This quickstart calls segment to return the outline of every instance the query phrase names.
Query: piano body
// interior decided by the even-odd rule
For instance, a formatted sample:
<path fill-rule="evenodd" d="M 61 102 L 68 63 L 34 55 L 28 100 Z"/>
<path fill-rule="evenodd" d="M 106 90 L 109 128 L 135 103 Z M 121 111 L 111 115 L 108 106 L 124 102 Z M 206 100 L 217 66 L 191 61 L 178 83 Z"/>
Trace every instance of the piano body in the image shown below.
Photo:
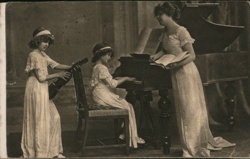
<path fill-rule="evenodd" d="M 194 4 L 187 4 L 183 7 L 179 23 L 187 28 L 193 38 L 195 39 L 194 48 L 196 55 L 196 60 L 194 61 L 199 71 L 204 86 L 215 83 L 222 82 L 228 82 L 225 90 L 226 92 L 227 98 L 225 102 L 227 104 L 228 112 L 228 126 L 231 130 L 235 122 L 234 119 L 234 114 L 236 94 L 234 87 L 234 81 L 248 78 L 247 77 L 247 70 L 248 56 L 247 52 L 241 51 L 227 52 L 223 50 L 231 44 L 240 34 L 244 28 L 243 26 L 233 26 L 217 24 L 210 22 L 206 19 L 218 5 L 218 3 L 198 3 Z M 165 70 L 158 66 L 151 66 L 148 58 L 136 58 L 127 56 L 129 57 L 120 57 L 119 61 L 121 64 L 114 72 L 113 77 L 126 76 L 136 77 L 139 82 L 134 83 L 128 82 L 122 84 L 118 87 L 126 89 L 127 93 L 126 99 L 133 105 L 138 100 L 148 119 L 151 124 L 152 131 L 148 134 L 143 134 L 146 132 L 141 124 L 142 117 L 139 120 L 138 129 L 138 133 L 148 141 L 154 141 L 155 146 L 158 147 L 159 142 L 163 147 L 163 153 L 168 154 L 170 150 L 171 144 L 169 132 L 169 122 L 171 102 L 168 97 L 168 91 L 171 87 L 170 71 Z M 156 53 L 161 47 L 161 43 L 159 42 L 159 38 L 162 33 L 162 28 L 150 29 L 152 28 L 145 28 L 140 34 L 138 42 L 136 46 L 135 53 L 140 54 Z M 160 101 L 157 103 L 160 110 L 161 128 L 163 136 L 161 138 L 162 141 L 158 142 L 157 140 L 160 134 L 155 128 L 155 125 L 151 115 L 150 101 L 152 101 L 152 90 L 159 90 Z"/>

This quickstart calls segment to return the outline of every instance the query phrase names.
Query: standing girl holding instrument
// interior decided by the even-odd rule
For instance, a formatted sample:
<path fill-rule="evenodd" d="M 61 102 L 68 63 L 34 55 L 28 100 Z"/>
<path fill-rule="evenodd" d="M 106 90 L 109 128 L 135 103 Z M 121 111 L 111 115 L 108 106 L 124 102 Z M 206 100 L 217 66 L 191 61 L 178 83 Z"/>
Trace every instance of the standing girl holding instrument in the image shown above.
<path fill-rule="evenodd" d="M 23 153 L 22 157 L 27 158 L 51 158 L 55 157 L 60 158 L 65 158 L 62 154 L 63 150 L 61 136 L 61 130 L 60 117 L 58 112 L 53 102 L 54 101 L 49 100 L 48 84 L 48 80 L 58 78 L 62 78 L 64 79 L 70 77 L 70 73 L 66 72 L 61 72 L 52 74 L 48 74 L 47 65 L 54 69 L 62 70 L 66 70 L 72 67 L 68 65 L 63 65 L 56 62 L 51 59 L 44 51 L 53 43 L 54 39 L 52 34 L 48 30 L 43 27 L 38 27 L 33 33 L 33 38 L 28 45 L 33 49 L 29 54 L 25 71 L 28 75 L 28 78 L 26 84 L 24 100 L 24 107 L 23 128 L 21 146 Z"/>

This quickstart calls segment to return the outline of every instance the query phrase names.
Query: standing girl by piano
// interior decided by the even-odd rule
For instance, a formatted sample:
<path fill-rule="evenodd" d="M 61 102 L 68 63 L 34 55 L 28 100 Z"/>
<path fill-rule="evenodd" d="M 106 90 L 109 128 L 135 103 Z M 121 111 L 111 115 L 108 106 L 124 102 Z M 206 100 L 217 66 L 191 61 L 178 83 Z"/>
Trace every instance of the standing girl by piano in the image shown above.
<path fill-rule="evenodd" d="M 140 144 L 144 144 L 145 142 L 142 138 L 138 137 L 137 130 L 135 115 L 134 110 L 131 104 L 126 101 L 126 100 L 121 98 L 111 90 L 114 88 L 118 85 L 126 81 L 134 81 L 135 79 L 136 78 L 126 77 L 122 77 L 115 79 L 112 78 L 111 74 L 110 74 L 106 65 L 113 55 L 113 49 L 108 45 L 104 43 L 99 43 L 101 44 L 96 44 L 93 49 L 93 55 L 92 62 L 95 63 L 92 72 L 91 86 L 93 87 L 92 93 L 93 99 L 96 103 L 96 104 L 104 106 L 109 106 L 122 109 L 127 109 L 129 113 L 129 120 L 130 142 L 130 146 L 137 148 L 139 143 Z M 124 134 L 121 134 L 119 138 L 124 139 Z"/>
<path fill-rule="evenodd" d="M 232 144 L 221 138 L 213 138 L 209 126 L 206 106 L 204 94 L 202 84 L 199 73 L 194 63 L 195 53 L 192 44 L 195 41 L 190 35 L 186 28 L 176 23 L 176 21 L 180 16 L 180 12 L 179 8 L 175 5 L 169 2 L 166 2 L 161 5 L 156 6 L 154 10 L 155 17 L 159 21 L 160 25 L 164 26 L 164 30 L 162 35 L 160 39 L 162 43 L 162 50 L 155 54 L 151 56 L 151 60 L 156 60 L 165 54 L 170 54 L 177 55 L 188 50 L 189 56 L 180 62 L 169 65 L 165 68 L 171 70 L 171 76 L 176 113 L 179 132 L 183 153 L 183 157 L 198 157 L 203 156 L 207 157 L 210 156 L 210 150 L 219 150 L 225 147 L 233 146 L 236 144 Z"/>
<path fill-rule="evenodd" d="M 65 65 L 60 64 L 52 60 L 44 51 L 53 43 L 54 39 L 52 34 L 48 30 L 43 27 L 38 27 L 33 33 L 33 38 L 28 45 L 33 49 L 29 54 L 25 71 L 28 75 L 28 78 L 26 84 L 24 100 L 24 109 L 23 126 L 21 146 L 23 153 L 22 157 L 27 158 L 51 158 L 55 157 L 60 158 L 65 158 L 62 154 L 63 150 L 61 138 L 61 130 L 60 117 L 58 112 L 53 102 L 49 100 L 48 85 L 47 81 L 52 79 L 59 78 L 67 78 L 71 75 L 66 72 L 61 72 L 48 75 L 47 65 L 54 69 L 65 70 L 71 68 L 71 66 Z"/>

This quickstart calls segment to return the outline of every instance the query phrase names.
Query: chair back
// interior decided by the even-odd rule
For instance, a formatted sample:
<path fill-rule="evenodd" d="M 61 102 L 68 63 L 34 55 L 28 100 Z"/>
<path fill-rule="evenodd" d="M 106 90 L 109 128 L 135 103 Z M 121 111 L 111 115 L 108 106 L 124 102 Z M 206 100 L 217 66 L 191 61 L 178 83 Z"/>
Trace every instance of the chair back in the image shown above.
<path fill-rule="evenodd" d="M 88 117 L 88 113 L 89 109 L 87 101 L 87 99 L 84 86 L 81 70 L 81 68 L 77 68 L 72 71 L 74 81 L 76 97 L 77 107 L 78 112 L 80 109 L 82 113 L 83 112 L 85 117 Z"/>

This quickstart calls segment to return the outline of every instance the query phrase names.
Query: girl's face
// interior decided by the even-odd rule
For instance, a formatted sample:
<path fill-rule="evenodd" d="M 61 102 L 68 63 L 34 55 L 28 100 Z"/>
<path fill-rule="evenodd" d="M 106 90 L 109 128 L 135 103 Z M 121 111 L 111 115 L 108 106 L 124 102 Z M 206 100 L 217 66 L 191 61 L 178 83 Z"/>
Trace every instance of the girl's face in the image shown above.
<path fill-rule="evenodd" d="M 39 50 L 41 51 L 45 51 L 49 46 L 49 42 L 41 42 L 41 43 L 38 47 Z"/>
<path fill-rule="evenodd" d="M 112 53 L 110 53 L 112 52 L 108 53 L 100 58 L 100 60 L 103 62 L 101 63 L 107 64 L 108 62 L 111 58 Z"/>
<path fill-rule="evenodd" d="M 42 40 L 42 41 L 38 48 L 40 51 L 44 51 L 49 47 L 51 43 L 51 39 L 48 37 L 44 37 Z"/>
<path fill-rule="evenodd" d="M 156 17 L 156 18 L 158 21 L 160 25 L 166 26 L 171 18 L 171 17 L 165 14 L 166 13 L 159 12 L 157 16 Z"/>

